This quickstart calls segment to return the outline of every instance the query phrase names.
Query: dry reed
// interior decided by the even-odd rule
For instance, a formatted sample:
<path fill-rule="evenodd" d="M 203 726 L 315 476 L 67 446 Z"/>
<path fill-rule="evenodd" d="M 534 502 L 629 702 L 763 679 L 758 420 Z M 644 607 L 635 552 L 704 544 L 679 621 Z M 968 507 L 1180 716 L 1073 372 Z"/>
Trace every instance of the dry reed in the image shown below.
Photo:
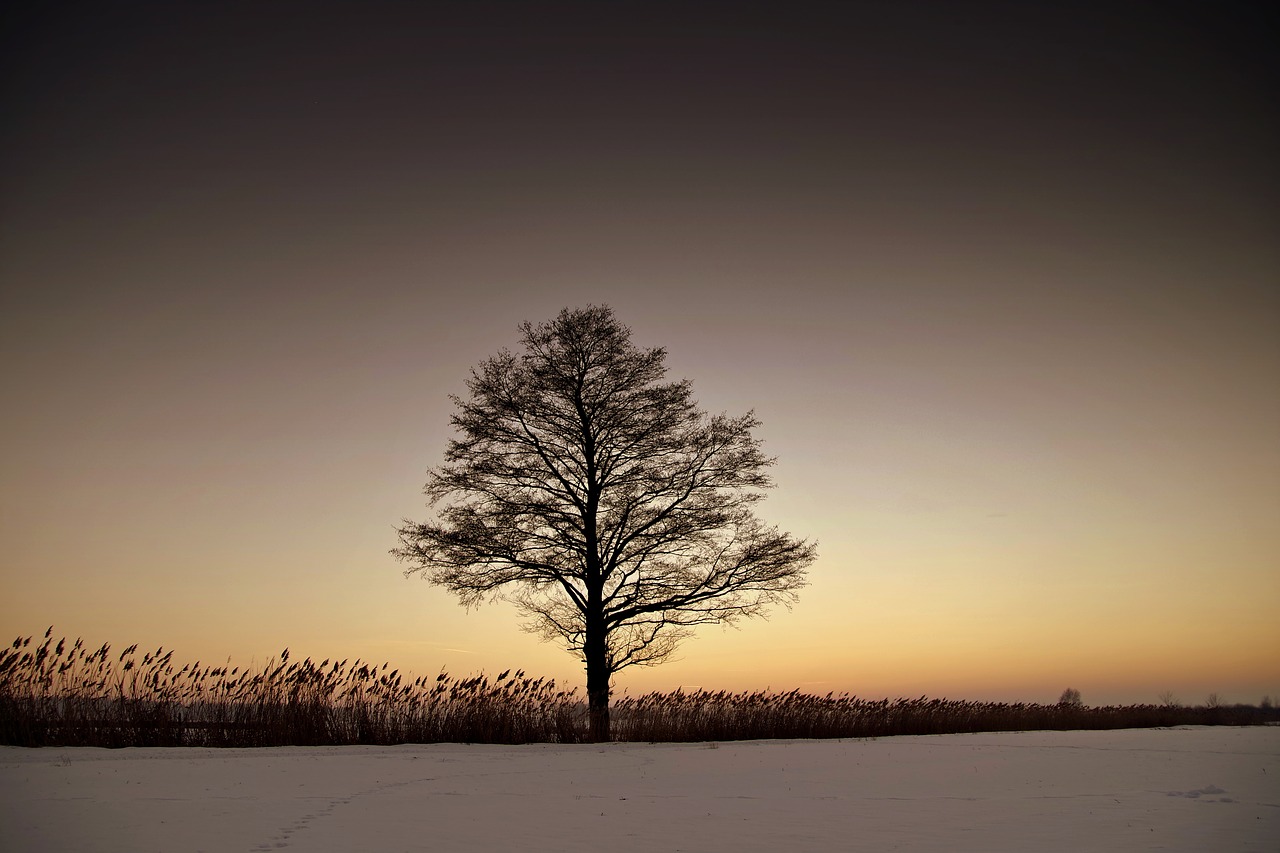
<path fill-rule="evenodd" d="M 355 661 L 291 661 L 288 650 L 259 670 L 226 666 L 176 665 L 164 648 L 138 655 L 136 644 L 115 655 L 107 644 L 91 651 L 80 641 L 52 640 L 52 628 L 34 648 L 30 637 L 18 639 L 0 654 L 0 743 L 27 746 L 61 745 L 108 746 L 257 746 L 426 742 L 572 742 L 580 737 L 582 711 L 573 691 L 557 690 L 553 681 L 507 671 L 492 681 L 484 675 L 458 680 L 445 674 L 411 679 L 388 666 Z"/>
<path fill-rule="evenodd" d="M 1035 730 L 1076 730 L 1163 727 L 1178 725 L 1251 725 L 1280 720 L 1280 713 L 1247 706 L 1199 708 L 1144 705 L 1092 707 L 1078 704 L 988 703 L 933 698 L 868 700 L 845 694 L 814 695 L 802 693 L 679 691 L 621 698 L 613 704 L 614 738 L 632 741 L 704 741 L 754 739 L 845 738 Z"/>
<path fill-rule="evenodd" d="M 0 744 L 23 746 L 181 746 L 244 747 L 455 742 L 489 743 L 578 742 L 586 739 L 585 710 L 575 690 L 557 690 L 554 681 L 506 671 L 493 680 L 481 675 L 458 680 L 446 674 L 418 678 L 363 661 L 291 661 L 288 649 L 260 669 L 173 663 L 173 651 L 138 652 L 136 644 L 115 655 L 106 644 L 92 651 L 81 642 L 54 641 L 51 627 L 39 644 L 21 636 L 0 653 Z M 834 738 L 1024 730 L 1106 729 L 1182 725 L 1249 725 L 1280 721 L 1280 710 L 1272 707 L 1144 705 L 1093 707 L 1066 702 L 1053 705 L 982 703 L 930 698 L 866 700 L 844 694 L 678 691 L 616 699 L 612 711 L 614 740 L 675 742 L 788 738 Z"/>

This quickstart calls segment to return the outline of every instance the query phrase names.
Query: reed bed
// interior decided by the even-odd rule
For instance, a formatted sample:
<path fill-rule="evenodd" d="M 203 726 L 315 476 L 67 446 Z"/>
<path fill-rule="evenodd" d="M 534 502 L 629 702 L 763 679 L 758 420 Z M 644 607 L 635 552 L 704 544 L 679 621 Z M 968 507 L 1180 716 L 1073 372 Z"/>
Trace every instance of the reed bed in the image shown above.
<path fill-rule="evenodd" d="M 448 675 L 411 678 L 385 663 L 291 661 L 288 649 L 260 669 L 174 663 L 172 650 L 138 651 L 136 644 L 115 655 L 108 644 L 91 650 L 80 640 L 53 639 L 52 627 L 39 642 L 20 637 L 0 653 L 0 745 L 129 747 L 156 746 L 244 747 L 462 742 L 473 743 L 580 742 L 587 739 L 586 710 L 576 690 L 557 690 L 554 681 L 508 671 L 493 679 L 480 675 L 458 680 Z M 679 742 L 787 738 L 851 738 L 988 731 L 1098 729 L 1187 725 L 1251 725 L 1280 721 L 1280 708 L 1243 706 L 1182 707 L 1170 704 L 1096 707 L 1065 703 L 1055 705 L 982 703 L 930 698 L 866 700 L 844 694 L 678 691 L 617 698 L 612 709 L 614 740 Z"/>
<path fill-rule="evenodd" d="M 1249 706 L 1189 707 L 1161 705 L 1089 706 L 1078 704 L 988 703 L 933 698 L 868 700 L 845 694 L 812 695 L 794 691 L 788 693 L 756 692 L 697 692 L 651 693 L 633 698 L 625 696 L 614 703 L 612 716 L 615 739 L 633 741 L 676 742 L 755 739 L 846 738 L 1035 730 L 1089 730 L 1160 727 L 1179 725 L 1254 725 L 1280 720 L 1280 713 Z"/>
<path fill-rule="evenodd" d="M 260 669 L 173 663 L 173 651 L 139 652 L 135 644 L 115 655 L 106 644 L 92 651 L 80 641 L 52 640 L 52 629 L 33 647 L 32 638 L 19 638 L 0 655 L 0 744 L 27 746 L 180 746 L 241 747 L 458 742 L 511 743 L 576 741 L 583 730 L 583 710 L 573 691 L 557 690 L 553 681 L 508 671 L 491 680 L 483 675 L 458 680 L 444 674 L 417 678 L 361 661 L 291 661 L 288 649 Z"/>

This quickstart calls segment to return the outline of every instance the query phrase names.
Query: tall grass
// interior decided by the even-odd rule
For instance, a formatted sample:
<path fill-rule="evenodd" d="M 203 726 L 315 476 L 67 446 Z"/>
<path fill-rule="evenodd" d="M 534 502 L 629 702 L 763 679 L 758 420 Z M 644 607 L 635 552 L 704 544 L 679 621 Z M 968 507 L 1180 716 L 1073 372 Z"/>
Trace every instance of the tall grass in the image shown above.
<path fill-rule="evenodd" d="M 178 667 L 163 647 L 139 656 L 136 644 L 115 655 L 107 644 L 91 651 L 79 640 L 53 642 L 51 628 L 35 647 L 31 637 L 19 638 L 0 655 L 0 743 L 12 745 L 159 746 L 236 746 L 387 744 L 410 742 L 572 742 L 580 737 L 582 711 L 573 691 L 557 691 L 553 681 L 505 671 L 494 680 L 482 675 L 460 680 L 446 675 L 410 679 L 398 671 L 360 661 L 291 661 L 288 649 L 261 669 L 189 664 Z"/>
<path fill-rule="evenodd" d="M 794 691 L 787 693 L 753 692 L 651 693 L 634 698 L 624 697 L 613 704 L 614 732 L 616 739 L 634 741 L 704 741 L 746 739 L 867 737 L 1035 730 L 1075 730 L 1162 727 L 1178 725 L 1253 725 L 1280 719 L 1280 714 L 1246 706 L 1195 708 L 1145 705 L 1089 707 L 1081 704 L 987 703 L 932 698 L 868 700 L 844 694 L 817 696 Z"/>
<path fill-rule="evenodd" d="M 51 627 L 40 642 L 21 637 L 0 653 L 0 744 L 26 746 L 187 746 L 240 747 L 458 742 L 489 743 L 578 742 L 586 739 L 585 708 L 575 690 L 557 690 L 553 681 L 507 671 L 497 676 L 413 678 L 383 663 L 291 661 L 288 649 L 260 669 L 173 663 L 173 651 L 141 652 L 134 645 L 115 655 L 106 644 L 92 651 L 80 641 L 53 640 Z M 1103 729 L 1181 725 L 1248 725 L 1280 721 L 1280 708 L 1218 705 L 1194 708 L 1166 705 L 1106 706 L 981 703 L 939 699 L 868 700 L 842 694 L 699 691 L 622 696 L 613 703 L 613 735 L 616 740 L 673 742 L 784 738 L 828 738 L 1049 729 Z"/>

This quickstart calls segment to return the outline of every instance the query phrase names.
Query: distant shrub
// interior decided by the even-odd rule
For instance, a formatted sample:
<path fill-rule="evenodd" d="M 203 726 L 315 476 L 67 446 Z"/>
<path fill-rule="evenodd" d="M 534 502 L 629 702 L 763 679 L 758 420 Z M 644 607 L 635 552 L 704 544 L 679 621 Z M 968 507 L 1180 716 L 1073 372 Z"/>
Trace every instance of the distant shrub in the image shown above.
<path fill-rule="evenodd" d="M 1078 706 L 1083 704 L 1080 691 L 1074 688 L 1068 687 L 1062 693 L 1058 701 L 1058 705 Z"/>

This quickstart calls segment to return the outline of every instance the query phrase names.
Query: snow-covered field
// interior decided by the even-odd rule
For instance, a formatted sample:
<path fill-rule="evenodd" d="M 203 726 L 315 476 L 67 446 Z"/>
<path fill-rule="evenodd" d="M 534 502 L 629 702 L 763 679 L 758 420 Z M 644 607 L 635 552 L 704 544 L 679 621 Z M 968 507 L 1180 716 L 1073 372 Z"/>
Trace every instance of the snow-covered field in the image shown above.
<path fill-rule="evenodd" d="M 691 745 L 649 744 L 485 746 L 475 745 L 256 749 L 0 749 L 0 851 L 411 851 L 850 851 L 1280 851 L 1280 727 L 990 734 L 891 738 L 865 741 L 766 741 Z"/>

